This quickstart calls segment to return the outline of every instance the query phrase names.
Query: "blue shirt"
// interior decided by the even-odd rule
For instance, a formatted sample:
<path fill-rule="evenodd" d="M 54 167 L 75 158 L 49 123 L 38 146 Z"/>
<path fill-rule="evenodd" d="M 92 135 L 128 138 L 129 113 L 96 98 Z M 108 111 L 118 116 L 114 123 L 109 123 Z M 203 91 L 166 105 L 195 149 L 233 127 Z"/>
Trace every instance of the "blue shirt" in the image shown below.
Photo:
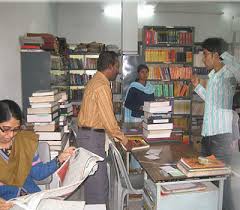
<path fill-rule="evenodd" d="M 203 119 L 202 136 L 210 136 L 227 133 L 232 133 L 232 123 L 233 115 L 232 110 L 233 96 L 235 91 L 236 85 L 236 80 L 232 72 L 232 68 L 228 65 L 224 65 L 217 73 L 214 69 L 208 74 L 209 78 L 206 89 L 200 84 L 195 88 L 195 92 L 205 101 L 204 117 Z"/>

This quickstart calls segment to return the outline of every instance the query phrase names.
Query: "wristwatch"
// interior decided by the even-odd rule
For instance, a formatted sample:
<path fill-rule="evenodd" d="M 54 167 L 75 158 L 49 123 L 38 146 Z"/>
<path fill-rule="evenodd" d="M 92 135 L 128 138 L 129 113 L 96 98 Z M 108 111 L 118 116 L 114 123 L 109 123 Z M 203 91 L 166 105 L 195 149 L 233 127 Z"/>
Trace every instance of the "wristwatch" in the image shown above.
<path fill-rule="evenodd" d="M 61 165 L 62 165 L 60 161 L 59 160 L 59 156 L 56 156 L 55 158 L 57 165 L 57 166 L 59 169 Z"/>

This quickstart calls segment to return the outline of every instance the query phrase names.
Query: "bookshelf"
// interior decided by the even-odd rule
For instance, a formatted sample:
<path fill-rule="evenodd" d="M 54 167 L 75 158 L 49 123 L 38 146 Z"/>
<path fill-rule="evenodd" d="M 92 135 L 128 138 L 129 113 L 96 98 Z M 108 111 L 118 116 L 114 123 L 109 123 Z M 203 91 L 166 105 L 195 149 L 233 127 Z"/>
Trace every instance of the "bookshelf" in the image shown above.
<path fill-rule="evenodd" d="M 66 91 L 69 96 L 69 72 L 68 68 L 67 59 L 63 57 L 67 56 L 65 55 L 51 55 L 51 65 L 50 76 L 50 80 L 51 88 L 56 89 L 58 89 L 58 91 Z"/>
<path fill-rule="evenodd" d="M 99 53 L 81 52 L 72 52 L 68 54 L 69 58 L 69 62 L 68 66 L 69 72 L 69 97 L 72 102 L 74 112 L 74 116 L 77 116 L 78 112 L 79 111 L 85 88 L 88 82 L 93 76 L 96 73 L 97 69 L 97 60 L 99 56 Z"/>
<path fill-rule="evenodd" d="M 157 26 L 143 26 L 143 32 L 142 55 L 144 56 L 144 60 L 149 68 L 149 81 L 155 86 L 155 93 L 154 93 L 156 100 L 166 99 L 170 101 L 173 108 L 172 121 L 174 125 L 174 128 L 179 128 L 183 130 L 183 142 L 188 143 L 191 138 L 191 133 L 192 101 L 192 88 L 191 79 L 193 67 L 193 53 L 194 47 L 193 43 L 194 37 L 194 28 L 186 26 L 177 27 Z"/>

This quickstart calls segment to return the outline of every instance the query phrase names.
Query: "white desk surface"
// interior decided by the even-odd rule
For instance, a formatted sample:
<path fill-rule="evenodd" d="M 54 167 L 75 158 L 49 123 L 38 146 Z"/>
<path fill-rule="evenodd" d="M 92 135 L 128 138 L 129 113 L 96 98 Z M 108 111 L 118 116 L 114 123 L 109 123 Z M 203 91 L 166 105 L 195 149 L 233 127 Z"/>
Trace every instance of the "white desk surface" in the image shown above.
<path fill-rule="evenodd" d="M 104 204 L 94 204 L 92 205 L 85 205 L 85 206 L 84 210 L 106 210 L 106 205 Z"/>

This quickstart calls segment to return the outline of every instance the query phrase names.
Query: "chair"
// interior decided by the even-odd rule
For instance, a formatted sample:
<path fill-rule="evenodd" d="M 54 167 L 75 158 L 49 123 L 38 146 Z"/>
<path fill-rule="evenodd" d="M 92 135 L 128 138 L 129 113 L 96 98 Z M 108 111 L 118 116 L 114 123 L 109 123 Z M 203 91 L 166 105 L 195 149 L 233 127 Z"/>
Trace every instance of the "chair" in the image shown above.
<path fill-rule="evenodd" d="M 40 158 L 43 163 L 49 162 L 51 160 L 50 151 L 50 147 L 48 143 L 46 142 L 39 142 L 38 148 L 37 150 Z M 48 177 L 44 179 L 39 181 L 35 180 L 35 183 L 38 185 L 45 185 L 46 190 L 47 189 L 50 189 L 50 182 L 51 184 L 53 177 L 52 179 L 52 175 L 48 176 Z"/>
<path fill-rule="evenodd" d="M 144 193 L 143 189 L 136 189 L 132 186 L 132 182 L 130 181 L 131 177 L 130 178 L 127 172 L 122 158 L 121 155 L 118 150 L 112 142 L 109 146 L 109 153 L 111 164 L 111 171 L 110 175 L 111 183 L 109 195 L 110 193 L 111 195 L 114 203 L 112 209 L 123 210 L 125 197 L 130 194 L 136 194 L 143 195 L 144 197 Z M 126 204 L 128 207 L 128 198 Z M 115 175 L 113 178 L 113 172 L 115 172 L 114 175 Z M 112 172 L 113 168 L 115 170 Z M 143 179 L 142 182 L 143 184 Z"/>

